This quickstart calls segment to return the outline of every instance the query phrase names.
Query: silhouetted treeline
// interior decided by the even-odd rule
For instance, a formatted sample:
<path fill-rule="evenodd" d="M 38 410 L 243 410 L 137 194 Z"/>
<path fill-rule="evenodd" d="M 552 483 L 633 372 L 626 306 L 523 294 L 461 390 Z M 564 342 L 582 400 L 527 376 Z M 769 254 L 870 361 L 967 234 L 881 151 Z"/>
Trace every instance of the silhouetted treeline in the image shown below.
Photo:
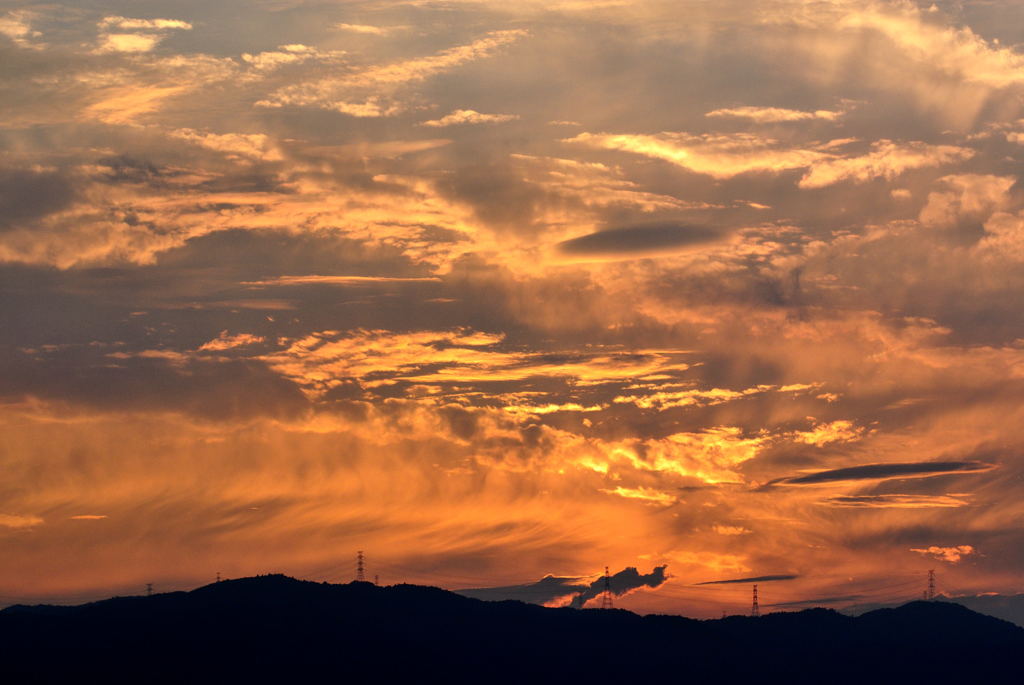
<path fill-rule="evenodd" d="M 366 583 L 334 585 L 303 582 L 279 575 L 220 582 L 189 592 L 114 599 L 75 607 L 12 607 L 0 612 L 0 682 L 7 683 L 327 683 L 524 683 L 700 683 L 759 682 L 809 683 L 1020 682 L 1013 659 L 1024 652 L 1024 629 L 951 603 L 921 601 L 852 618 L 826 609 L 706 621 L 673 616 L 640 616 L 621 610 L 552 609 L 515 602 L 484 602 L 433 588 L 406 585 L 379 587 Z"/>

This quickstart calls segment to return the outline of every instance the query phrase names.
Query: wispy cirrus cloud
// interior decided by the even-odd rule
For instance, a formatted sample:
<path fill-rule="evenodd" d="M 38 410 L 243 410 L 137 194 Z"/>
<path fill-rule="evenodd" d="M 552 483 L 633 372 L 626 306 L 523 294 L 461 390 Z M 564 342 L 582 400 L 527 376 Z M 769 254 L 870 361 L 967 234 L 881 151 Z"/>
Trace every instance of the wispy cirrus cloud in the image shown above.
<path fill-rule="evenodd" d="M 635 378 L 640 376 L 684 370 L 689 366 L 672 355 L 658 352 L 640 353 L 609 351 L 584 354 L 568 354 L 529 352 L 499 347 L 505 335 L 463 329 L 448 331 L 419 331 L 408 333 L 385 331 L 357 331 L 347 334 L 331 331 L 319 332 L 294 341 L 285 349 L 262 358 L 275 370 L 316 392 L 323 392 L 346 378 L 362 379 L 372 383 L 403 381 L 421 383 L 505 382 L 543 376 L 572 378 L 579 383 L 594 383 Z"/>
<path fill-rule="evenodd" d="M 241 333 L 232 335 L 226 330 L 222 330 L 218 337 L 207 342 L 199 347 L 199 351 L 222 351 L 259 344 L 265 342 L 265 337 L 245 333 Z"/>
<path fill-rule="evenodd" d="M 975 154 L 973 150 L 959 146 L 933 145 L 915 141 L 899 143 L 888 140 L 875 141 L 865 154 L 842 154 L 835 151 L 836 147 L 848 143 L 842 140 L 804 147 L 788 147 L 775 140 L 750 134 L 713 134 L 693 135 L 685 133 L 631 134 L 583 133 L 564 142 L 633 153 L 666 161 L 691 171 L 718 179 L 727 179 L 746 173 L 778 173 L 791 170 L 808 169 L 797 184 L 802 188 L 820 188 L 846 181 L 861 183 L 874 179 L 892 179 L 911 169 L 948 165 L 969 159 Z"/>
<path fill-rule="evenodd" d="M 272 279 L 242 282 L 242 285 L 259 287 L 274 286 L 332 285 L 361 285 L 399 283 L 438 283 L 442 280 L 437 277 L 366 276 L 318 275 L 304 275 L 302 276 L 279 276 Z"/>
<path fill-rule="evenodd" d="M 775 107 L 739 106 L 740 107 L 724 108 L 708 111 L 705 116 L 711 118 L 721 118 L 744 119 L 757 123 L 776 123 L 809 121 L 813 120 L 836 121 L 842 116 L 843 111 L 823 110 L 806 111 Z"/>
<path fill-rule="evenodd" d="M 969 502 L 960 496 L 946 495 L 888 494 L 876 494 L 874 495 L 839 495 L 827 498 L 821 502 L 832 507 L 874 509 L 910 509 L 957 508 L 968 506 Z"/>
<path fill-rule="evenodd" d="M 619 486 L 613 489 L 603 489 L 600 491 L 628 499 L 637 500 L 654 505 L 669 505 L 674 504 L 678 500 L 677 496 L 671 493 L 643 487 L 633 488 Z"/>
<path fill-rule="evenodd" d="M 666 161 L 692 171 L 720 179 L 727 179 L 744 173 L 777 172 L 808 167 L 828 157 L 825 152 L 806 148 L 786 148 L 774 140 L 749 134 L 712 134 L 694 135 L 686 133 L 634 134 L 582 133 L 564 142 L 586 146 L 633 153 Z"/>
<path fill-rule="evenodd" d="M 808 173 L 799 180 L 800 188 L 820 188 L 844 181 L 865 182 L 875 179 L 891 180 L 908 170 L 949 165 L 967 160 L 975 155 L 974 151 L 963 147 L 947 145 L 930 145 L 918 142 L 900 143 L 886 140 L 872 142 L 870 151 L 864 155 L 823 159 L 812 165 Z"/>
<path fill-rule="evenodd" d="M 928 21 L 925 13 L 907 3 L 892 9 L 874 3 L 846 14 L 839 23 L 839 28 L 846 30 L 863 30 L 877 32 L 896 45 L 908 56 L 931 69 L 940 70 L 949 76 L 998 88 L 1004 88 L 1024 81 L 1021 71 L 1024 66 L 1024 58 L 1011 49 L 987 40 L 968 27 L 952 27 Z"/>
<path fill-rule="evenodd" d="M 161 42 L 169 30 L 190 30 L 194 27 L 189 22 L 172 19 L 142 19 L 119 16 L 106 16 L 99 23 L 101 43 L 97 49 L 100 53 L 143 53 L 151 51 Z"/>
<path fill-rule="evenodd" d="M 397 31 L 409 28 L 405 26 L 380 26 L 364 24 L 357 24 L 340 22 L 332 25 L 332 28 L 342 31 L 359 34 L 381 36 Z"/>
<path fill-rule="evenodd" d="M 348 53 L 343 50 L 322 50 L 315 47 L 299 43 L 280 45 L 277 50 L 269 50 L 256 53 L 242 53 L 241 58 L 244 63 L 260 71 L 268 71 L 277 69 L 283 66 L 312 62 L 326 65 L 344 62 Z"/>
<path fill-rule="evenodd" d="M 359 117 L 377 117 L 395 114 L 405 107 L 398 97 L 397 92 L 407 85 L 417 83 L 475 60 L 483 59 L 526 36 L 528 32 L 519 28 L 491 32 L 475 41 L 443 50 L 433 55 L 403 60 L 381 65 L 373 65 L 353 70 L 341 77 L 332 77 L 285 86 L 273 92 L 268 98 L 258 101 L 255 105 L 268 108 L 291 107 L 313 107 L 337 111 Z"/>
<path fill-rule="evenodd" d="M 120 16 L 106 16 L 99 23 L 100 27 L 106 29 L 135 30 L 167 30 L 171 29 L 190 30 L 194 27 L 189 22 L 172 19 L 143 19 Z"/>
<path fill-rule="evenodd" d="M 41 517 L 30 515 L 0 514 L 0 527 L 11 529 L 30 529 L 45 522 Z"/>
<path fill-rule="evenodd" d="M 438 119 L 422 122 L 421 126 L 434 127 L 444 127 L 458 125 L 492 124 L 503 123 L 516 120 L 520 116 L 513 114 L 493 114 L 481 113 L 471 109 L 458 109 Z"/>

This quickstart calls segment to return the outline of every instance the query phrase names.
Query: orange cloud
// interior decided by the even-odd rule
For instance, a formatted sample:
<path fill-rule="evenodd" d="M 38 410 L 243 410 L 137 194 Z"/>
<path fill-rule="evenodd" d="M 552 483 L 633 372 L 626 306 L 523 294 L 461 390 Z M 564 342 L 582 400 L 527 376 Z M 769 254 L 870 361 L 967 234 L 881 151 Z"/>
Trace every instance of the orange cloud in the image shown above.
<path fill-rule="evenodd" d="M 11 11 L 0 17 L 0 35 L 5 36 L 18 46 L 24 48 L 34 48 L 38 47 L 34 40 L 41 36 L 40 32 L 33 29 L 31 24 L 34 17 L 33 13 L 23 10 Z"/>
<path fill-rule="evenodd" d="M 475 124 L 503 123 L 519 119 L 518 115 L 508 114 L 488 114 L 482 113 L 469 109 L 458 109 L 438 119 L 425 121 L 420 124 L 421 126 L 434 127 L 443 127 L 455 125 Z"/>
<path fill-rule="evenodd" d="M 802 188 L 819 188 L 845 181 L 864 182 L 877 178 L 892 179 L 909 169 L 943 165 L 967 160 L 975 154 L 973 150 L 949 145 L 930 145 L 920 142 L 898 143 L 887 140 L 876 141 L 866 155 L 842 155 L 833 151 L 835 144 L 806 147 L 787 147 L 772 139 L 748 134 L 706 134 L 699 136 L 683 133 L 663 133 L 655 135 L 583 133 L 564 142 L 632 153 L 664 160 L 694 172 L 725 180 L 744 173 L 775 173 L 804 168 L 809 169 L 797 184 Z"/>
<path fill-rule="evenodd" d="M 907 3 L 892 9 L 873 4 L 867 7 L 850 12 L 838 23 L 841 29 L 871 30 L 880 33 L 911 58 L 932 69 L 940 70 L 952 77 L 997 88 L 1003 88 L 1023 82 L 1024 58 L 1012 50 L 987 41 L 968 27 L 955 28 L 926 21 L 923 13 Z"/>
<path fill-rule="evenodd" d="M 164 19 L 147 19 L 129 18 L 121 16 L 107 16 L 101 21 L 99 25 L 104 28 L 114 28 L 124 30 L 156 30 L 179 29 L 189 30 L 193 28 L 191 24 L 182 20 Z"/>
<path fill-rule="evenodd" d="M 385 35 L 393 31 L 404 27 L 383 27 L 371 25 L 343 23 L 337 23 L 331 27 L 336 29 L 360 34 L 379 35 Z"/>
<path fill-rule="evenodd" d="M 223 330 L 216 339 L 211 340 L 198 347 L 199 351 L 220 351 L 253 345 L 265 342 L 265 337 L 244 333 L 230 335 L 227 330 Z"/>
<path fill-rule="evenodd" d="M 667 210 L 702 209 L 714 209 L 723 207 L 707 203 L 687 201 L 668 195 L 645 191 L 638 183 L 628 180 L 621 168 L 594 162 L 582 162 L 570 159 L 513 154 L 510 159 L 520 165 L 524 180 L 539 186 L 548 192 L 581 202 L 586 208 L 593 210 L 608 207 L 634 207 L 645 213 Z M 591 214 L 575 214 L 563 210 L 561 213 L 551 212 L 543 218 L 550 224 L 582 225 L 591 230 L 596 217 Z"/>
<path fill-rule="evenodd" d="M 824 110 L 806 111 L 772 107 L 741 106 L 741 107 L 716 109 L 705 114 L 706 117 L 717 118 L 731 118 L 748 119 L 756 123 L 772 123 L 806 121 L 813 120 L 836 121 L 844 114 L 838 111 Z"/>
<path fill-rule="evenodd" d="M 853 421 L 847 420 L 838 420 L 825 424 L 818 424 L 811 431 L 796 432 L 793 437 L 794 441 L 801 443 L 820 447 L 831 443 L 848 442 L 860 439 L 864 433 L 864 429 L 855 426 Z"/>
<path fill-rule="evenodd" d="M 246 281 L 241 284 L 248 286 L 291 286 L 314 285 L 350 285 L 371 284 L 441 282 L 438 277 L 402 277 L 380 276 L 331 276 L 309 275 L 307 276 L 280 276 L 273 279 L 268 279 L 257 281 Z"/>
<path fill-rule="evenodd" d="M 924 549 L 911 549 L 910 551 L 927 556 L 949 563 L 955 564 L 960 562 L 962 558 L 976 553 L 976 551 L 971 545 L 959 545 L 961 546 L 949 547 L 930 546 Z"/>
<path fill-rule="evenodd" d="M 866 182 L 873 179 L 891 180 L 910 169 L 945 165 L 967 160 L 974 156 L 975 152 L 967 148 L 945 145 L 930 145 L 918 142 L 898 143 L 887 140 L 873 142 L 869 154 L 852 157 L 824 159 L 815 162 L 799 182 L 800 188 L 819 188 L 845 181 Z"/>
<path fill-rule="evenodd" d="M 306 387 L 314 395 L 325 392 L 345 378 L 363 379 L 370 386 L 396 380 L 424 383 L 458 383 L 520 380 L 532 377 L 571 377 L 582 383 L 596 383 L 640 377 L 660 372 L 684 370 L 689 367 L 662 353 L 601 353 L 571 356 L 563 361 L 553 361 L 550 355 L 493 349 L 505 336 L 480 332 L 460 331 L 422 331 L 403 335 L 386 331 L 359 331 L 343 337 L 329 330 L 292 342 L 288 349 L 264 357 L 271 367 Z M 381 379 L 369 379 L 375 374 Z"/>
<path fill-rule="evenodd" d="M 825 153 L 810 149 L 784 148 L 774 140 L 747 134 L 719 135 L 715 134 L 693 135 L 682 133 L 663 133 L 655 135 L 582 133 L 564 142 L 606 149 L 623 151 L 664 160 L 695 172 L 723 179 L 750 172 L 776 172 L 807 167 L 827 157 Z"/>
<path fill-rule="evenodd" d="M 315 47 L 302 44 L 288 44 L 280 46 L 277 50 L 265 51 L 258 53 L 244 53 L 240 56 L 245 63 L 260 71 L 266 71 L 273 70 L 285 65 L 302 63 L 312 61 L 329 64 L 344 61 L 348 52 L 337 50 L 321 50 Z"/>
<path fill-rule="evenodd" d="M 334 110 L 358 117 L 376 117 L 392 115 L 403 109 L 403 105 L 391 93 L 408 84 L 424 80 L 472 61 L 484 58 L 527 35 L 526 30 L 497 30 L 471 43 L 446 49 L 433 55 L 394 62 L 389 64 L 369 66 L 342 77 L 327 78 L 283 87 L 275 91 L 267 98 L 256 102 L 257 106 L 276 108 L 286 106 L 315 107 Z M 385 90 L 389 95 L 378 95 Z"/>
<path fill-rule="evenodd" d="M 899 509 L 959 508 L 970 504 L 961 497 L 949 495 L 936 496 L 920 495 L 882 494 L 884 495 L 843 495 L 826 498 L 822 503 L 830 506 L 852 508 Z"/>
<path fill-rule="evenodd" d="M 0 527 L 15 529 L 28 529 L 43 523 L 43 519 L 37 516 L 25 515 L 0 514 Z"/>
<path fill-rule="evenodd" d="M 628 499 L 635 499 L 656 505 L 669 505 L 675 503 L 677 498 L 670 493 L 643 487 L 635 488 L 628 488 L 620 486 L 613 489 L 602 489 L 601 492 L 616 495 Z"/>
<path fill-rule="evenodd" d="M 181 94 L 189 89 L 185 86 L 160 86 L 144 87 L 133 86 L 124 88 L 114 87 L 106 91 L 100 100 L 82 110 L 83 118 L 94 118 L 109 124 L 127 124 L 144 115 L 158 111 L 165 100 Z"/>

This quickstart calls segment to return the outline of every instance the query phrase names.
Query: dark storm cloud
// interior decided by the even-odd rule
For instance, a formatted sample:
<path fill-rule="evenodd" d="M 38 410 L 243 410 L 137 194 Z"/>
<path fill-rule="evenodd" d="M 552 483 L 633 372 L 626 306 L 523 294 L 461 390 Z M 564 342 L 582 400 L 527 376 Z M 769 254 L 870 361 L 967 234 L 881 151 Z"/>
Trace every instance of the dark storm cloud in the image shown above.
<path fill-rule="evenodd" d="M 517 176 L 507 165 L 495 163 L 474 163 L 458 167 L 447 177 L 438 183 L 438 189 L 443 195 L 471 206 L 479 220 L 495 228 L 511 230 L 515 232 L 532 233 L 541 230 L 536 221 L 544 208 L 565 203 L 558 196 Z M 472 155 L 479 155 L 480 151 L 474 148 Z"/>
<path fill-rule="evenodd" d="M 339 231 L 326 230 L 290 235 L 259 229 L 221 231 L 187 240 L 183 245 L 162 253 L 152 265 L 63 270 L 7 263 L 0 266 L 0 314 L 8 325 L 0 327 L 0 344 L 24 347 L 117 340 L 128 344 L 128 350 L 158 346 L 190 350 L 217 336 L 224 329 L 261 335 L 301 335 L 309 330 L 304 327 L 281 331 L 280 325 L 292 326 L 291 319 L 269 311 L 275 302 L 287 301 L 288 309 L 304 311 L 304 326 L 337 327 L 336 312 L 341 307 L 346 317 L 360 316 L 351 325 L 385 327 L 406 315 L 392 311 L 427 309 L 424 318 L 443 305 L 415 307 L 416 294 L 425 299 L 446 294 L 435 282 L 369 283 L 358 281 L 353 285 L 267 286 L 253 286 L 246 283 L 309 275 L 370 277 L 381 273 L 397 278 L 418 278 L 425 274 L 396 249 L 388 246 L 373 247 L 344 237 Z M 361 297 L 367 304 L 358 308 L 351 302 Z M 268 314 L 283 321 L 276 326 L 266 318 Z"/>
<path fill-rule="evenodd" d="M 611 591 L 614 595 L 621 596 L 633 590 L 645 587 L 656 588 L 662 585 L 666 580 L 666 566 L 658 566 L 649 574 L 643 575 L 639 574 L 636 568 L 629 567 L 610 577 L 609 584 Z M 605 583 L 604 578 L 599 578 L 583 589 L 573 599 L 572 606 L 579 608 L 583 606 L 587 601 L 598 596 L 603 592 Z"/>
<path fill-rule="evenodd" d="M 706 581 L 696 585 L 713 585 L 736 584 L 760 582 L 797 580 L 800 576 L 796 575 L 766 575 L 764 576 L 752 577 L 736 579 L 731 579 L 711 581 Z"/>
<path fill-rule="evenodd" d="M 581 583 L 579 578 L 548 576 L 535 583 L 500 587 L 458 590 L 459 593 L 469 597 L 491 601 L 514 600 L 530 603 L 541 604 L 574 594 L 572 606 L 580 608 L 589 600 L 598 596 L 604 591 L 605 579 L 601 577 L 589 584 Z M 656 588 L 666 581 L 665 566 L 659 566 L 648 574 L 639 574 L 636 568 L 629 567 L 611 576 L 609 582 L 612 593 L 619 596 L 643 587 Z"/>
<path fill-rule="evenodd" d="M 0 229 L 30 221 L 64 209 L 72 203 L 76 194 L 72 182 L 62 173 L 50 171 L 35 171 L 23 169 L 0 169 Z"/>
<path fill-rule="evenodd" d="M 558 243 L 558 250 L 563 254 L 573 256 L 598 256 L 622 254 L 633 254 L 671 250 L 713 242 L 721 238 L 721 233 L 708 227 L 677 224 L 652 224 L 608 229 Z"/>
<path fill-rule="evenodd" d="M 35 350 L 30 353 L 6 350 L 0 365 L 0 398 L 17 401 L 29 397 L 71 403 L 96 410 L 150 412 L 175 411 L 213 421 L 242 420 L 260 416 L 296 417 L 308 408 L 308 402 L 296 386 L 256 360 L 205 359 L 189 358 L 159 351 L 142 352 L 135 356 L 120 352 L 120 346 L 90 345 L 73 345 L 51 350 Z"/>
<path fill-rule="evenodd" d="M 153 183 L 170 173 L 147 160 L 137 159 L 127 155 L 117 155 L 98 160 L 97 165 L 109 170 L 101 178 L 110 183 Z M 176 172 L 180 175 L 185 172 Z"/>
<path fill-rule="evenodd" d="M 955 473 L 973 473 L 987 471 L 996 467 L 992 464 L 976 461 L 942 461 L 936 462 L 896 463 L 888 464 L 873 464 L 823 471 L 806 475 L 775 480 L 771 484 L 807 485 L 841 481 L 923 477 Z"/>

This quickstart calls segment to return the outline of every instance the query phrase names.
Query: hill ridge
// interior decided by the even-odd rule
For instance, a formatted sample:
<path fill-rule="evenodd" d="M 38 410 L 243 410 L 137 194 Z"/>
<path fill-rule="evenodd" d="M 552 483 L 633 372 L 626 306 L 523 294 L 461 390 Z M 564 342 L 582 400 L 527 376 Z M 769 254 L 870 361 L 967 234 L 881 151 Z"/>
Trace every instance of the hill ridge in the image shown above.
<path fill-rule="evenodd" d="M 20 677 L 10 682 L 56 683 L 71 682 L 139 683 L 310 682 L 364 673 L 387 682 L 430 681 L 431 674 L 445 674 L 445 682 L 563 682 L 567 679 L 650 678 L 682 673 L 731 683 L 766 674 L 797 682 L 855 682 L 874 673 L 873 682 L 885 682 L 878 674 L 928 674 L 941 679 L 954 675 L 1000 682 L 1024 647 L 1024 628 L 945 602 L 916 602 L 851 618 L 828 608 L 703 620 L 667 615 L 642 616 L 623 610 L 549 608 L 513 601 L 489 602 L 430 587 L 403 584 L 381 587 L 368 583 L 326 584 L 273 574 L 218 582 L 189 591 L 107 599 L 73 607 L 17 606 L 0 611 L 0 663 Z M 50 657 L 55 649 L 65 657 L 58 662 Z"/>

